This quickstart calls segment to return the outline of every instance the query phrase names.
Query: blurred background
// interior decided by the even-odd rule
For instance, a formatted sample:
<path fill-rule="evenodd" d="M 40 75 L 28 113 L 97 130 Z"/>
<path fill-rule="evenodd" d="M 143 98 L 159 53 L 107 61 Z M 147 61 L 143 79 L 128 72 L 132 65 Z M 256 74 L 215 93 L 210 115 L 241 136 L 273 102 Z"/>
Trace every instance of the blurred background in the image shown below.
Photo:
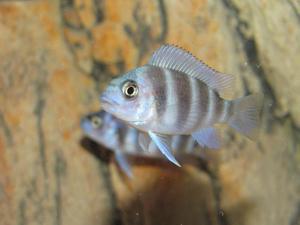
<path fill-rule="evenodd" d="M 300 2 L 296 0 L 193 0 L 189 1 L 161 0 L 47 0 L 1 0 L 0 5 L 0 225 L 51 224 L 130 225 L 300 225 L 300 220 L 300 65 Z M 99 94 L 110 79 L 147 62 L 152 52 L 165 43 L 175 44 L 188 50 L 214 68 L 222 72 L 235 75 L 237 81 L 233 97 L 259 92 L 266 94 L 260 137 L 255 143 L 226 128 L 222 128 L 223 147 L 218 151 L 203 150 L 207 156 L 203 159 L 195 159 L 180 169 L 168 163 L 148 161 L 144 159 L 132 159 L 135 178 L 130 180 L 120 174 L 110 154 L 95 143 L 85 140 L 79 126 L 81 116 L 100 109 Z"/>

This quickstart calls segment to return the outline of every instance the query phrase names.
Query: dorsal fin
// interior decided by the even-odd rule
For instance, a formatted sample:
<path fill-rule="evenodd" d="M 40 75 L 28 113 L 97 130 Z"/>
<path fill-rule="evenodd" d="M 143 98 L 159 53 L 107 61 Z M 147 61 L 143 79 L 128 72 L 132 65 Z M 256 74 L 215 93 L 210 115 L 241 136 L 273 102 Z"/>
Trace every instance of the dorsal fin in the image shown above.
<path fill-rule="evenodd" d="M 174 70 L 179 71 L 198 79 L 205 83 L 209 87 L 216 91 L 220 94 L 222 93 L 232 86 L 233 80 L 233 76 L 221 73 L 217 71 L 206 65 L 206 64 L 199 60 L 190 53 L 186 51 L 181 48 L 171 45 L 163 45 L 157 50 L 153 54 L 148 64 L 160 67 Z"/>

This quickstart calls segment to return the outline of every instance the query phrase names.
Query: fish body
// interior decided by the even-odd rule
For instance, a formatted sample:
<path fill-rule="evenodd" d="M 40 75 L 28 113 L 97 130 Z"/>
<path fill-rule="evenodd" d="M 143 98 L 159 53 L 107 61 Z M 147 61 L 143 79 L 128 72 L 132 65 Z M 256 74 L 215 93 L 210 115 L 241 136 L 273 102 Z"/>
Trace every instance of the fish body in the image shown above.
<path fill-rule="evenodd" d="M 213 148 L 219 148 L 220 145 L 217 133 L 213 125 L 217 123 L 226 123 L 241 133 L 251 138 L 256 137 L 259 114 L 262 107 L 262 94 L 252 95 L 233 100 L 222 99 L 221 95 L 226 89 L 230 88 L 233 80 L 232 76 L 220 73 L 212 69 L 182 49 L 171 45 L 164 45 L 155 52 L 147 65 L 135 69 L 111 81 L 107 88 L 101 95 L 101 100 L 103 109 L 120 119 L 142 131 L 147 132 L 157 146 L 166 157 L 174 163 L 179 165 L 171 152 L 170 139 L 173 135 L 192 135 L 195 140 L 202 146 Z"/>
<path fill-rule="evenodd" d="M 116 153 L 116 157 L 121 168 L 128 176 L 132 176 L 131 173 L 130 167 L 125 157 L 126 154 L 138 156 L 160 157 L 159 150 L 155 144 L 146 134 L 143 136 L 146 140 L 142 141 L 138 138 L 142 132 L 126 124 L 112 115 L 104 111 L 92 113 L 85 116 L 81 119 L 81 127 L 83 131 L 88 137 Z M 172 153 L 176 155 L 187 154 L 196 154 L 195 149 L 196 143 L 191 136 L 180 135 L 176 135 L 171 138 Z"/>
<path fill-rule="evenodd" d="M 153 99 L 148 100 L 148 107 L 144 107 L 150 111 L 145 112 L 130 124 L 141 130 L 146 131 L 150 130 L 154 132 L 171 135 L 178 134 L 183 134 L 188 135 L 201 128 L 205 127 L 209 127 L 218 122 L 223 122 L 227 120 L 230 113 L 231 107 L 230 101 L 226 101 L 219 96 L 218 93 L 211 89 L 201 81 L 190 76 L 187 76 L 182 72 L 169 69 L 160 68 L 156 66 L 147 65 L 141 68 L 142 71 L 137 80 L 142 79 L 146 87 L 154 87 L 151 91 L 151 95 L 158 96 Z"/>

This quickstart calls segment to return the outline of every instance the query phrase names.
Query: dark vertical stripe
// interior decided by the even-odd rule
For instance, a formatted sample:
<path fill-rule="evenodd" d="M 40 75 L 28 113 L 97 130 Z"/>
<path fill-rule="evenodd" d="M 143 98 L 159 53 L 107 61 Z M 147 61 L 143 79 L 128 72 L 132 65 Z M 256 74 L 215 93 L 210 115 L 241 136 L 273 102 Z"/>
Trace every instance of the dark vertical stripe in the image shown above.
<path fill-rule="evenodd" d="M 192 80 L 189 76 L 182 74 L 178 74 L 178 79 L 176 79 L 176 88 L 175 92 L 176 96 L 173 96 L 178 99 L 177 104 L 178 102 L 177 112 L 176 127 L 178 127 L 182 133 L 186 131 L 189 119 L 189 115 L 191 110 L 191 99 L 192 95 L 191 90 L 191 84 Z"/>
<path fill-rule="evenodd" d="M 155 98 L 156 98 L 155 103 L 155 108 L 156 112 L 160 119 L 161 118 L 162 118 L 166 110 L 167 94 L 167 87 L 165 75 L 163 71 L 163 70 L 158 67 L 150 66 L 146 72 L 150 73 L 149 74 L 149 78 L 151 79 L 151 83 L 152 87 L 151 87 L 154 92 Z"/>
<path fill-rule="evenodd" d="M 188 142 L 191 137 L 190 136 L 182 135 L 180 137 L 181 142 L 180 145 L 181 150 L 180 148 L 180 153 L 187 153 L 188 146 Z"/>
<path fill-rule="evenodd" d="M 192 153 L 194 150 L 196 145 L 197 145 L 194 139 L 190 136 L 189 136 L 186 148 L 186 152 L 188 153 Z"/>
<path fill-rule="evenodd" d="M 224 103 L 224 99 L 222 99 L 216 92 L 215 95 L 216 93 L 215 99 L 216 103 L 215 104 L 215 115 L 213 119 L 214 122 L 218 122 L 223 113 Z"/>

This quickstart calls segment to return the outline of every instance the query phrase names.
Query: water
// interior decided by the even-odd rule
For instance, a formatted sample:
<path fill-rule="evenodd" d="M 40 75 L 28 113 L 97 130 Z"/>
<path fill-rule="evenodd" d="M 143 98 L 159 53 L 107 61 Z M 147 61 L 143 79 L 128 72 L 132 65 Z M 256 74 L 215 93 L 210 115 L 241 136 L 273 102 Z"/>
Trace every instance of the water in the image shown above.
<path fill-rule="evenodd" d="M 167 0 L 141 1 L 16 1 L 0 1 L 0 166 L 0 225 L 21 224 L 62 224 L 181 225 L 200 225 L 204 224 L 229 225 L 279 225 L 283 224 L 296 225 L 300 223 L 300 195 L 299 106 L 300 83 L 298 76 L 300 55 L 300 6 L 298 2 L 280 0 L 276 2 L 247 0 L 173 1 Z M 112 78 L 135 67 L 146 63 L 154 50 L 164 43 L 172 43 L 183 47 L 215 69 L 236 76 L 236 83 L 231 98 L 262 91 L 265 96 L 265 107 L 262 116 L 260 137 L 254 141 L 250 141 L 225 126 L 219 127 L 223 142 L 220 151 L 203 150 L 203 157 L 186 157 L 183 168 L 178 168 L 160 158 L 128 157 L 133 169 L 134 179 L 128 179 L 117 167 L 112 152 L 85 138 L 80 129 L 79 123 L 81 116 L 101 108 L 98 96 Z"/>

